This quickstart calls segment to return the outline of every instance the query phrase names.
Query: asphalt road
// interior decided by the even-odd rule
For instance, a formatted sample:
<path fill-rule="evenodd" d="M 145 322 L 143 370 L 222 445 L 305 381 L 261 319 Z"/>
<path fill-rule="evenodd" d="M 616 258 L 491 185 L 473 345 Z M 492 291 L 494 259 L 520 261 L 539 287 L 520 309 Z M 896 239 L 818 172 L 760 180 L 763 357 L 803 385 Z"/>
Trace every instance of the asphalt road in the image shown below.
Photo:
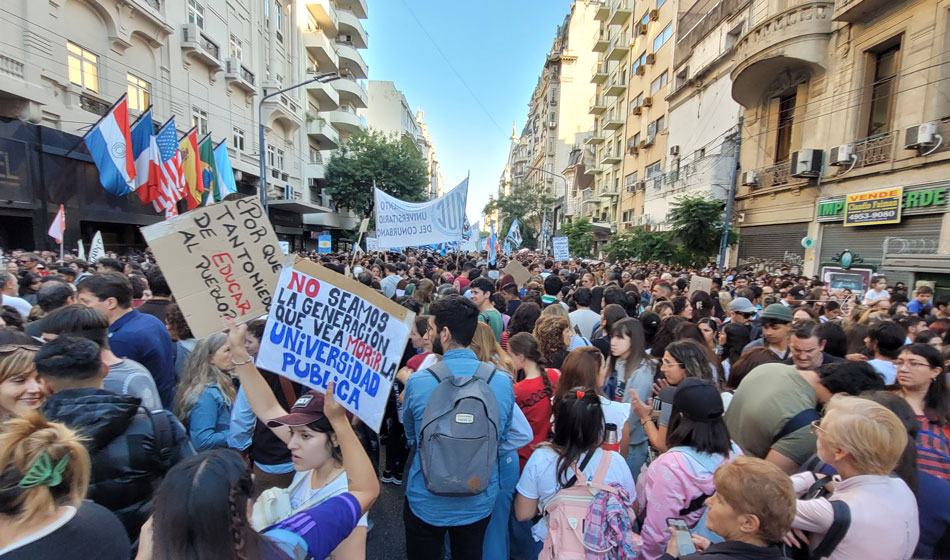
<path fill-rule="evenodd" d="M 404 491 L 403 486 L 381 483 L 381 490 L 379 498 L 370 511 L 370 519 L 372 527 L 367 536 L 367 560 L 394 560 L 406 558 L 403 519 Z M 382 445 L 380 461 L 385 465 L 385 445 Z"/>

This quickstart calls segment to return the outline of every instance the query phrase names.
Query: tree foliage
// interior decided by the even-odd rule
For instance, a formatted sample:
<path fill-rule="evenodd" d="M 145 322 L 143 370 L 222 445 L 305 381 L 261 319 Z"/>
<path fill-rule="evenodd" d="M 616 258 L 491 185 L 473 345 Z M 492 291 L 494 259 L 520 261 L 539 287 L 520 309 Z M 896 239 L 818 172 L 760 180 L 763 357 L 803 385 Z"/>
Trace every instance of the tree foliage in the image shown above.
<path fill-rule="evenodd" d="M 514 218 L 519 219 L 523 242 L 523 246 L 534 250 L 537 246 L 537 238 L 541 228 L 545 212 L 553 208 L 556 198 L 549 196 L 542 185 L 517 184 L 512 186 L 511 192 L 498 198 L 492 197 L 483 209 L 484 214 L 490 214 L 497 209 L 500 223 L 495 225 L 498 238 L 502 243 Z"/>
<path fill-rule="evenodd" d="M 661 232 L 642 230 L 612 236 L 610 241 L 605 247 L 606 254 L 612 259 L 632 259 L 640 261 L 655 261 L 684 266 L 701 266 L 707 264 L 719 251 L 724 218 L 723 213 L 725 202 L 702 195 L 686 195 L 673 202 L 666 218 L 671 230 Z M 738 235 L 731 228 L 726 241 L 731 247 L 738 242 Z"/>
<path fill-rule="evenodd" d="M 423 201 L 428 178 L 427 167 L 421 154 L 408 139 L 388 136 L 378 131 L 371 130 L 357 132 L 347 139 L 332 156 L 326 166 L 327 178 L 327 192 L 339 208 L 350 209 L 361 217 L 372 216 L 374 202 L 373 185 L 384 192 L 402 200 L 413 201 Z"/>
<path fill-rule="evenodd" d="M 561 229 L 562 234 L 568 238 L 569 251 L 572 256 L 579 257 L 588 257 L 592 255 L 594 244 L 594 237 L 592 233 L 592 226 L 588 218 L 584 217 L 571 222 L 562 224 Z"/>

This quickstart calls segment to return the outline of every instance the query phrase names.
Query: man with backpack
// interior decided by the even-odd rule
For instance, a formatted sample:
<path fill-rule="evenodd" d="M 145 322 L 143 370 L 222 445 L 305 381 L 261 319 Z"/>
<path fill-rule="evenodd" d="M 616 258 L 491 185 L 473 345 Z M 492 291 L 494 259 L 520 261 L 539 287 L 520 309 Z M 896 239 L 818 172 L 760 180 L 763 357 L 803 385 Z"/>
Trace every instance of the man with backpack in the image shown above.
<path fill-rule="evenodd" d="M 481 363 L 469 348 L 477 327 L 479 310 L 475 304 L 462 296 L 449 296 L 432 303 L 430 325 L 434 353 L 442 355 L 442 360 L 432 368 L 413 373 L 407 381 L 404 393 L 404 423 L 406 436 L 414 450 L 408 473 L 404 514 L 407 555 L 410 560 L 442 559 L 445 537 L 448 533 L 452 560 L 474 560 L 482 558 L 484 536 L 499 490 L 498 454 L 500 445 L 506 440 L 511 426 L 514 395 L 510 378 L 490 365 Z"/>
<path fill-rule="evenodd" d="M 48 419 L 65 424 L 85 438 L 84 442 L 90 453 L 92 472 L 89 483 L 88 498 L 113 512 L 125 526 L 130 540 L 135 541 L 142 526 L 151 513 L 151 501 L 153 492 L 169 469 L 178 462 L 196 453 L 184 429 L 171 413 L 163 409 L 151 411 L 142 406 L 139 398 L 115 393 L 102 389 L 108 369 L 101 360 L 99 346 L 91 340 L 63 334 L 41 347 L 35 358 L 37 374 L 49 383 L 54 393 L 43 404 L 43 411 Z"/>

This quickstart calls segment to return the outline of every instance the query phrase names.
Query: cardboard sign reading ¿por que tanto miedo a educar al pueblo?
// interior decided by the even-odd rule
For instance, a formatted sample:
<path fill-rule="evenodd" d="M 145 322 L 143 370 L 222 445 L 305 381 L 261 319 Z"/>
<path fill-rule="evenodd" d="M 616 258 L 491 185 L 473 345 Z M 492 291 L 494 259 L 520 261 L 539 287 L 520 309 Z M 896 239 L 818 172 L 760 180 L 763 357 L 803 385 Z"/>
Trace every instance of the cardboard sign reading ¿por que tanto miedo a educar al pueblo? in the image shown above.
<path fill-rule="evenodd" d="M 275 233 L 259 200 L 254 196 L 195 209 L 171 219 L 141 228 L 142 233 L 159 265 L 194 336 L 198 339 L 222 330 L 225 315 L 243 323 L 267 314 L 284 256 Z"/>
<path fill-rule="evenodd" d="M 258 367 L 278 374 L 324 393 L 329 383 L 334 382 L 336 400 L 375 431 L 380 429 L 393 381 L 406 345 L 415 314 L 362 284 L 306 259 L 288 256 L 279 278 L 256 362 Z"/>

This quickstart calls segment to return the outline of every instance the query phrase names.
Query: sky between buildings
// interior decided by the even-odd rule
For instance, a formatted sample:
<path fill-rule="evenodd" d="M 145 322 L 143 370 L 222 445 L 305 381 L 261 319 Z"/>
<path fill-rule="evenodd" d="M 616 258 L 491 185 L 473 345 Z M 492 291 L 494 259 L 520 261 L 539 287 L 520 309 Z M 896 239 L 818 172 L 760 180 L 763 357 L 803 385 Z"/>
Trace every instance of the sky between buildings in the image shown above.
<path fill-rule="evenodd" d="M 369 18 L 365 22 L 369 37 L 369 48 L 364 54 L 370 69 L 370 79 L 394 81 L 397 88 L 403 91 L 414 111 L 422 107 L 447 188 L 455 187 L 471 171 L 467 210 L 470 221 L 477 221 L 491 194 L 495 193 L 507 157 L 512 121 L 516 121 L 519 135 L 527 114 L 527 105 L 554 37 L 556 29 L 570 9 L 571 0 L 368 0 Z M 588 100 L 570 100 L 585 105 Z"/>

